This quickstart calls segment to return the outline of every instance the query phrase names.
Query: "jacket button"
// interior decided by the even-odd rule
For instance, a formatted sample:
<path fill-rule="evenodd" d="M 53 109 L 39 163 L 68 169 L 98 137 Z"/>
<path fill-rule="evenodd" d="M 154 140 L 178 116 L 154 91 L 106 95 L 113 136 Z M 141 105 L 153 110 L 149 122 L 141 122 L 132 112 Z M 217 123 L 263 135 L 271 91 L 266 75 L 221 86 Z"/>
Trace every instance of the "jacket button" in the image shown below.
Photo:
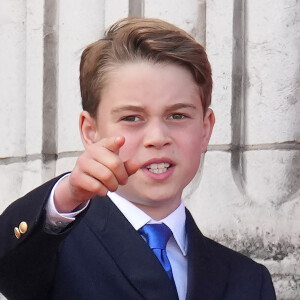
<path fill-rule="evenodd" d="M 20 230 L 19 232 L 19 228 L 15 227 L 14 229 L 14 233 L 17 239 L 20 239 L 21 235 Z"/>
<path fill-rule="evenodd" d="M 25 234 L 27 232 L 28 228 L 28 227 L 27 223 L 23 221 L 23 223 L 22 221 L 19 225 L 19 230 L 21 234 Z"/>

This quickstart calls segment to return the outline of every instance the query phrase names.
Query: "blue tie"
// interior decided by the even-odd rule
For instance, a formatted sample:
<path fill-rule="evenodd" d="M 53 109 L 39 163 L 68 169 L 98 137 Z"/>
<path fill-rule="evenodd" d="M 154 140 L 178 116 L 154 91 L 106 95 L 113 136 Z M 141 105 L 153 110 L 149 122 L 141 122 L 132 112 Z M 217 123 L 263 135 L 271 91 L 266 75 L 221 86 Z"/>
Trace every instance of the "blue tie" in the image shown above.
<path fill-rule="evenodd" d="M 164 224 L 146 224 L 140 229 L 140 233 L 144 236 L 148 244 L 161 263 L 168 275 L 168 276 L 174 285 L 175 285 L 173 277 L 171 265 L 166 252 L 166 246 L 168 241 L 172 235 L 172 231 L 169 228 L 169 227 Z"/>

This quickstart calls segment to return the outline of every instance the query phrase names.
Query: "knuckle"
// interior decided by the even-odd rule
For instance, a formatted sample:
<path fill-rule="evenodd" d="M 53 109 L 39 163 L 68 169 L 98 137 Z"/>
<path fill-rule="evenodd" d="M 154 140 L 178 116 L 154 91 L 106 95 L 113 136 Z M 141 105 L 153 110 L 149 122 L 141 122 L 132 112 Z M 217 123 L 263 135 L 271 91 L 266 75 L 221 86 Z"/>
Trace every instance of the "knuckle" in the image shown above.
<path fill-rule="evenodd" d="M 111 169 L 116 170 L 120 168 L 121 166 L 121 162 L 119 158 L 115 158 L 117 159 L 112 160 L 110 164 Z"/>
<path fill-rule="evenodd" d="M 107 170 L 108 171 L 103 171 L 102 176 L 101 174 L 101 179 L 105 182 L 109 182 L 113 180 L 114 177 L 111 171 Z"/>
<path fill-rule="evenodd" d="M 113 183 L 109 186 L 109 190 L 114 192 L 115 191 L 118 189 L 118 184 L 117 183 Z"/>
<path fill-rule="evenodd" d="M 119 178 L 119 182 L 121 185 L 125 185 L 126 184 L 128 180 L 128 176 L 124 176 Z"/>
<path fill-rule="evenodd" d="M 85 167 L 86 162 L 86 158 L 84 156 L 80 156 L 77 160 L 76 166 L 77 168 L 75 169 L 83 169 L 84 165 Z"/>
<path fill-rule="evenodd" d="M 104 185 L 101 185 L 97 191 L 96 193 L 101 196 L 105 196 L 107 194 L 108 190 Z"/>
<path fill-rule="evenodd" d="M 114 192 L 118 189 L 116 188 L 111 188 L 109 190 L 112 192 Z"/>
<path fill-rule="evenodd" d="M 89 184 L 90 190 L 92 193 L 96 193 L 101 189 L 102 185 L 99 181 L 95 181 Z"/>

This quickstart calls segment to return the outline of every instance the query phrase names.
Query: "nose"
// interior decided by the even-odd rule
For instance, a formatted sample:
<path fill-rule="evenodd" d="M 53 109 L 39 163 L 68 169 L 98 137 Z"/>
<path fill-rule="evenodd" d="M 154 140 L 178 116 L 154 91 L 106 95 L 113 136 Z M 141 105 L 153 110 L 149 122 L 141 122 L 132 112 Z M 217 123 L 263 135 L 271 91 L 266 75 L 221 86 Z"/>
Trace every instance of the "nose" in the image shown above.
<path fill-rule="evenodd" d="M 144 138 L 144 145 L 147 149 L 148 148 L 152 147 L 157 149 L 161 149 L 165 146 L 170 144 L 171 142 L 171 136 L 170 131 L 167 125 L 162 121 L 164 120 L 155 119 L 148 123 L 148 124 L 145 129 Z"/>

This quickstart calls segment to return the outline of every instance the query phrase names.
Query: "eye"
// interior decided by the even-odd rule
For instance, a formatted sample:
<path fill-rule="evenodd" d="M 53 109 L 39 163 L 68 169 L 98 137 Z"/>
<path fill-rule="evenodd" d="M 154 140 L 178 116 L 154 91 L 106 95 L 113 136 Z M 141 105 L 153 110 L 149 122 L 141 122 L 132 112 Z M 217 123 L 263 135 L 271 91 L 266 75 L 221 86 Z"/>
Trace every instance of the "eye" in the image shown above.
<path fill-rule="evenodd" d="M 138 116 L 132 115 L 124 117 L 120 120 L 124 121 L 129 122 L 136 122 L 140 120 L 141 120 Z"/>
<path fill-rule="evenodd" d="M 181 120 L 187 118 L 189 118 L 185 115 L 180 113 L 175 113 L 171 115 L 170 118 L 176 120 Z"/>

